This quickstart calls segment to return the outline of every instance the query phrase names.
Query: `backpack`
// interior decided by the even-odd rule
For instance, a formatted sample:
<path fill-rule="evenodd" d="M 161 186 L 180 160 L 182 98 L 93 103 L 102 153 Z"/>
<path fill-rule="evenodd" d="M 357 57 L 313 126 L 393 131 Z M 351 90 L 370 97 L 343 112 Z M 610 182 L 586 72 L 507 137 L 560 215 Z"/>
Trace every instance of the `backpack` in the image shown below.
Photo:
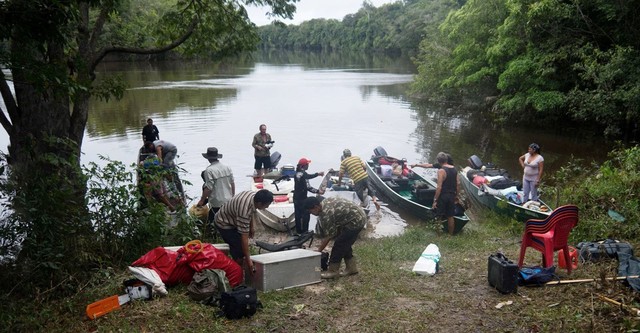
<path fill-rule="evenodd" d="M 206 269 L 194 274 L 191 283 L 187 286 L 187 291 L 191 299 L 206 305 L 216 305 L 220 297 L 221 293 L 231 290 L 225 271 L 218 269 Z"/>
<path fill-rule="evenodd" d="M 629 243 L 611 239 L 605 239 L 605 240 L 590 242 L 581 242 L 576 245 L 580 255 L 580 259 L 584 262 L 589 261 L 595 262 L 604 259 L 618 259 L 618 253 L 623 253 L 633 255 L 633 248 Z"/>
<path fill-rule="evenodd" d="M 555 274 L 555 266 L 553 266 L 546 268 L 538 266 L 532 267 L 521 267 L 519 273 L 518 279 L 519 281 L 519 285 L 528 286 L 540 286 L 546 283 L 558 278 Z"/>
<path fill-rule="evenodd" d="M 257 309 L 262 307 L 262 304 L 258 301 L 256 289 L 242 285 L 236 287 L 229 291 L 222 292 L 219 305 L 221 309 L 220 315 L 224 315 L 227 319 L 240 319 L 244 317 L 251 317 L 256 313 Z"/>

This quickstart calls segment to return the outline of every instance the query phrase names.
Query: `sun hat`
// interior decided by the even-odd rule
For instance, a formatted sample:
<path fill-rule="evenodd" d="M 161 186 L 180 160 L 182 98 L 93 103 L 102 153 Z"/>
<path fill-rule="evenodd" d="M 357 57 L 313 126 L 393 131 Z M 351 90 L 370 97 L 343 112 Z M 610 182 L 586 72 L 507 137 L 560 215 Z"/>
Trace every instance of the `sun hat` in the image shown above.
<path fill-rule="evenodd" d="M 223 156 L 222 154 L 218 154 L 218 149 L 215 147 L 209 147 L 208 149 L 207 147 L 207 152 L 202 154 L 203 157 L 209 159 L 213 158 L 215 159 L 222 158 Z"/>

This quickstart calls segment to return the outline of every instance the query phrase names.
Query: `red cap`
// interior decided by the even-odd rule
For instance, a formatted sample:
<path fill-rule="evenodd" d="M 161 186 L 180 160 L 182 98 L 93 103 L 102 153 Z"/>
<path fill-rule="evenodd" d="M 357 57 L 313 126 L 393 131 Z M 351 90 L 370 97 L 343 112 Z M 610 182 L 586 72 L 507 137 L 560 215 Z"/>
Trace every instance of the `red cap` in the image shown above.
<path fill-rule="evenodd" d="M 305 158 L 301 158 L 298 162 L 298 165 L 307 165 L 311 163 L 311 160 L 309 160 Z"/>

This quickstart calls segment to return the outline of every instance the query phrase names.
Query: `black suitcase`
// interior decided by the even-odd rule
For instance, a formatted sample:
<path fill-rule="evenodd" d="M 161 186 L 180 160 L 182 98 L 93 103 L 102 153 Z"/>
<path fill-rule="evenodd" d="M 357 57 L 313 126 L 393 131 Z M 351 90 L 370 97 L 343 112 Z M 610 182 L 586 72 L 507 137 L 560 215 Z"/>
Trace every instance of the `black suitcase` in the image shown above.
<path fill-rule="evenodd" d="M 494 254 L 491 254 L 488 258 L 488 280 L 489 284 L 503 294 L 514 293 L 517 291 L 518 279 L 518 274 L 519 270 L 518 265 L 509 260 L 501 253 Z"/>

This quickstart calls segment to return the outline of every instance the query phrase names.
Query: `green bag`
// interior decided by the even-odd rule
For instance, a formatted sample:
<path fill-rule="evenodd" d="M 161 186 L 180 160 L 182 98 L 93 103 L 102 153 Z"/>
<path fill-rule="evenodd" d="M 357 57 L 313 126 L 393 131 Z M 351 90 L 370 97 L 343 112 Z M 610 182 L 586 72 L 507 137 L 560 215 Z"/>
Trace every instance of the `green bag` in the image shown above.
<path fill-rule="evenodd" d="M 218 269 L 206 269 L 195 273 L 191 282 L 187 288 L 188 293 L 191 299 L 206 305 L 217 305 L 220 298 L 221 293 L 231 290 L 230 284 L 226 276 L 225 271 Z"/>

